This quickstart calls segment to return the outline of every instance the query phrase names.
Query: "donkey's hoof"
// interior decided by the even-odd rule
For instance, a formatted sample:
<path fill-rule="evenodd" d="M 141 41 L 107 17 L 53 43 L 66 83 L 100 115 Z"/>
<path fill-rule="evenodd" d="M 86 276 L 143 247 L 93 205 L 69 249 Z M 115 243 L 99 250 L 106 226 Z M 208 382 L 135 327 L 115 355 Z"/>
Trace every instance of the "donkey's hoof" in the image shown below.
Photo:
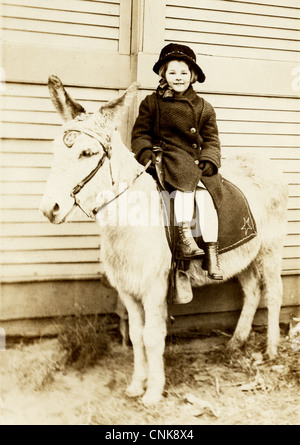
<path fill-rule="evenodd" d="M 147 390 L 145 394 L 142 398 L 142 402 L 144 406 L 153 406 L 159 403 L 162 397 L 163 396 L 159 393 L 155 393 L 148 391 Z"/>
<path fill-rule="evenodd" d="M 272 360 L 274 360 L 277 356 L 277 347 L 275 346 L 268 346 L 266 351 L 266 355 L 267 359 Z"/>
<path fill-rule="evenodd" d="M 126 395 L 131 398 L 138 397 L 143 395 L 145 391 L 143 383 L 137 382 L 133 382 L 127 387 L 126 391 Z"/>
<path fill-rule="evenodd" d="M 233 354 L 241 350 L 245 343 L 245 341 L 243 340 L 232 337 L 229 341 L 226 346 L 226 353 L 229 355 Z"/>

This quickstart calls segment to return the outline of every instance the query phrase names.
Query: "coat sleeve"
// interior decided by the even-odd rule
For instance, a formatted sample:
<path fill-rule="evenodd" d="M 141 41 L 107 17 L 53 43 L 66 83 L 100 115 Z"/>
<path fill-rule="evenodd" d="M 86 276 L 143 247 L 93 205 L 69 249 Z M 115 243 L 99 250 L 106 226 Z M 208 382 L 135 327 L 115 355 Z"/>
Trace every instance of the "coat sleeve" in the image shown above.
<path fill-rule="evenodd" d="M 216 114 L 214 108 L 207 102 L 205 102 L 204 106 L 206 109 L 203 114 L 204 120 L 203 125 L 201 129 L 201 135 L 203 139 L 202 147 L 200 157 L 200 161 L 210 161 L 216 168 L 216 172 L 220 168 L 221 164 L 221 150 L 218 130 L 216 118 Z"/>
<path fill-rule="evenodd" d="M 153 127 L 154 125 L 154 108 L 152 103 L 153 101 L 150 95 L 145 98 L 141 103 L 139 108 L 139 112 L 132 130 L 131 141 L 131 146 L 132 150 L 135 155 L 136 159 L 139 160 L 140 156 L 144 151 L 153 147 L 154 131 Z"/>

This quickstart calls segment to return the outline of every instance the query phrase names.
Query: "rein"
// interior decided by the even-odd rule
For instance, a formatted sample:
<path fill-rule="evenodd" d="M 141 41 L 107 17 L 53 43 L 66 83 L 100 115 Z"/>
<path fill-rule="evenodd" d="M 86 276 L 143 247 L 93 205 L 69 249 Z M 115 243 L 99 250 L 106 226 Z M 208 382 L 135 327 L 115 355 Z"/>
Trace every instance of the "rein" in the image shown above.
<path fill-rule="evenodd" d="M 86 130 L 68 129 L 67 133 L 74 131 L 85 134 L 97 140 L 103 148 L 104 152 L 102 156 L 93 170 L 81 181 L 72 189 L 70 195 L 74 200 L 74 205 L 78 206 L 87 217 L 92 218 L 92 216 L 85 211 L 81 206 L 79 201 L 77 200 L 76 196 L 83 188 L 96 174 L 103 165 L 106 158 L 111 159 L 111 146 L 107 148 L 98 134 L 90 130 Z M 123 190 L 117 194 L 111 199 L 104 203 L 99 207 L 95 207 L 92 211 L 92 215 L 96 215 L 98 211 L 104 207 L 112 202 L 128 190 L 133 184 L 147 169 L 150 165 L 152 161 L 149 161 L 140 172 L 136 175 L 128 186 Z M 112 175 L 111 164 L 110 169 L 112 184 L 113 186 L 115 182 Z"/>

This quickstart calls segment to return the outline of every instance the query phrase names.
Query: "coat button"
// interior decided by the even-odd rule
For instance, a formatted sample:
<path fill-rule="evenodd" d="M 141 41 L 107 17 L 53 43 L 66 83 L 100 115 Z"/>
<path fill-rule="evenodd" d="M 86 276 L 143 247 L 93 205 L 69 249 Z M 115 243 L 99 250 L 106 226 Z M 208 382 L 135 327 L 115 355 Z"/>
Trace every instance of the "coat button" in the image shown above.
<path fill-rule="evenodd" d="M 190 127 L 190 132 L 194 134 L 195 132 L 196 134 L 196 128 L 192 127 L 191 129 Z"/>
<path fill-rule="evenodd" d="M 195 142 L 193 145 L 192 143 L 192 148 L 196 149 L 198 146 Z"/>

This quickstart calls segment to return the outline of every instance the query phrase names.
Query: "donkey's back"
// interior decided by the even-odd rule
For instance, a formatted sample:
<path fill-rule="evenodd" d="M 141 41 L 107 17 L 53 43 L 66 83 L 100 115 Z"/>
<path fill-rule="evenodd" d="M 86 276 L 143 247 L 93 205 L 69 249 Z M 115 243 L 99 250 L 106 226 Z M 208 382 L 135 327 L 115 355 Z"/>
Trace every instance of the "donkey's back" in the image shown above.
<path fill-rule="evenodd" d="M 221 173 L 224 177 L 232 182 L 243 191 L 248 201 L 254 217 L 258 226 L 258 232 L 265 228 L 265 224 L 271 218 L 275 218 L 282 224 L 274 234 L 276 237 L 280 234 L 285 231 L 286 216 L 288 192 L 286 183 L 282 173 L 274 161 L 270 161 L 266 156 L 257 154 L 245 153 L 244 154 L 232 155 L 223 160 L 223 165 L 221 169 Z"/>

